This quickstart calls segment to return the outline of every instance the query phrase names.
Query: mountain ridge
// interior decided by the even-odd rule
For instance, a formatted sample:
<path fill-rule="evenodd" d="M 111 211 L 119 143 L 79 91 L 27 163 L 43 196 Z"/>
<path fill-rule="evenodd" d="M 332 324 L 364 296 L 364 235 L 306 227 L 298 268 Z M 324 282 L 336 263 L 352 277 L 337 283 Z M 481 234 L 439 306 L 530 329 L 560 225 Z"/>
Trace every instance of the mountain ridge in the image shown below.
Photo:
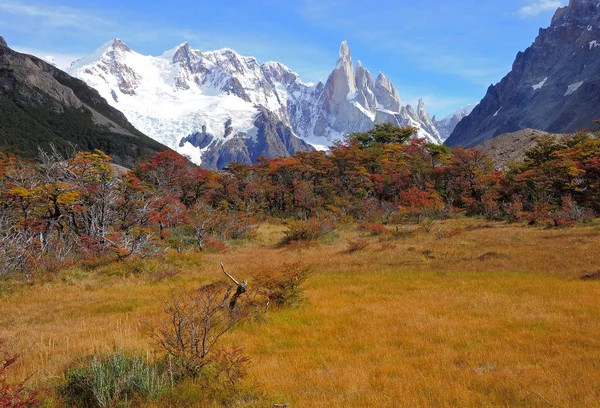
<path fill-rule="evenodd" d="M 338 62 L 326 82 L 310 83 L 304 82 L 299 75 L 281 63 L 270 61 L 260 64 L 254 57 L 245 57 L 228 48 L 214 51 L 194 50 L 187 41 L 157 57 L 140 55 L 117 38 L 103 45 L 90 55 L 74 63 L 67 71 L 95 88 L 115 107 L 122 111 L 138 128 L 170 147 L 190 156 L 195 163 L 206 165 L 204 155 L 215 156 L 207 151 L 233 138 L 252 139 L 257 135 L 256 118 L 265 110 L 269 111 L 274 127 L 285 125 L 291 130 L 277 133 L 281 145 L 303 147 L 304 142 L 323 148 L 346 134 L 369 130 L 376 124 L 389 122 L 399 126 L 416 126 L 418 135 L 436 143 L 443 142 L 421 99 L 416 110 L 409 105 L 403 106 L 399 95 L 390 80 L 381 73 L 375 79 L 359 60 L 354 66 L 348 44 L 344 41 L 340 47 Z M 241 141 L 238 146 L 247 145 L 249 158 L 265 152 L 255 152 L 251 144 Z M 277 149 L 280 154 L 291 155 L 292 151 L 283 152 Z M 271 134 L 267 139 L 275 142 Z M 220 154 L 229 155 L 223 149 Z M 215 163 L 214 157 L 208 161 Z"/>

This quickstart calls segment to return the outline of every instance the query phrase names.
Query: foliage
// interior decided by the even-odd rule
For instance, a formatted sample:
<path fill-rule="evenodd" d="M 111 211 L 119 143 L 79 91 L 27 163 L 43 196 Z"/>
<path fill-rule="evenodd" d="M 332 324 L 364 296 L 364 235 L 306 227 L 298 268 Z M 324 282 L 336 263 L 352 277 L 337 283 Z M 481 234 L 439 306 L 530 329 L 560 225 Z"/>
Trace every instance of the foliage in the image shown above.
<path fill-rule="evenodd" d="M 38 154 L 38 163 L 0 153 L 0 279 L 35 279 L 37 272 L 52 272 L 81 261 L 89 264 L 145 258 L 168 248 L 183 249 L 192 247 L 211 252 L 226 252 L 228 240 L 251 239 L 256 235 L 257 219 L 268 217 L 287 224 L 283 243 L 313 242 L 333 231 L 340 222 L 355 220 L 364 223 L 362 228 L 367 235 L 384 234 L 390 225 L 405 223 L 431 223 L 423 220 L 445 219 L 456 214 L 557 227 L 583 222 L 600 213 L 600 140 L 596 135 L 578 134 L 559 139 L 543 138 L 525 156 L 525 160 L 504 172 L 496 171 L 490 158 L 477 149 L 447 148 L 411 138 L 414 128 L 395 128 L 389 124 L 376 126 L 372 131 L 350 136 L 332 147 L 330 152 L 302 152 L 290 158 L 262 159 L 255 165 L 232 164 L 226 171 L 214 172 L 195 167 L 174 151 L 160 152 L 127 173 L 115 173 L 110 157 L 101 151 L 84 152 L 65 158 L 59 148 Z"/>
<path fill-rule="evenodd" d="M 389 123 L 384 124 L 377 124 L 374 129 L 361 133 L 354 133 L 346 136 L 346 140 L 350 143 L 355 143 L 364 148 L 374 147 L 379 144 L 406 143 L 412 135 L 416 133 L 417 129 L 412 127 L 404 128 L 398 128 Z"/>
<path fill-rule="evenodd" d="M 66 383 L 62 388 L 62 395 L 69 404 L 77 406 L 111 408 L 116 407 L 128 407 L 135 401 L 141 402 L 158 399 L 168 386 L 168 376 L 164 367 L 151 363 L 140 352 L 129 356 L 121 351 L 114 354 L 102 357 L 95 356 L 84 366 L 69 370 L 66 374 Z"/>

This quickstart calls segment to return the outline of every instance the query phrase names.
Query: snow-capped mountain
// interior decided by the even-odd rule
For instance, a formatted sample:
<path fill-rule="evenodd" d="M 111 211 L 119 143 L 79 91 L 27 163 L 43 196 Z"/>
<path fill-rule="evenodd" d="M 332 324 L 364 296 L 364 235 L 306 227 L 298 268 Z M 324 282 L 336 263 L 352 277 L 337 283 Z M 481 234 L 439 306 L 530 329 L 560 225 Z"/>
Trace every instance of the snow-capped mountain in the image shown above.
<path fill-rule="evenodd" d="M 114 107 L 122 111 L 133 125 L 156 140 L 189 156 L 195 162 L 207 167 L 224 167 L 231 161 L 253 162 L 261 155 L 272 157 L 293 154 L 297 151 L 312 149 L 307 142 L 318 148 L 325 148 L 335 139 L 349 133 L 369 130 L 376 124 L 389 122 L 402 126 L 416 126 L 419 136 L 436 143 L 442 143 L 440 135 L 421 100 L 416 110 L 409 105 L 403 106 L 396 90 L 390 80 L 380 73 L 376 81 L 359 61 L 354 67 L 347 42 L 342 43 L 337 64 L 325 83 L 307 83 L 285 66 L 276 62 L 258 63 L 255 58 L 241 56 L 231 49 L 203 52 L 191 48 L 187 42 L 157 57 L 141 55 L 117 39 L 103 45 L 91 55 L 73 63 L 67 72 L 94 87 Z"/>
<path fill-rule="evenodd" d="M 445 141 L 450 135 L 461 120 L 472 112 L 476 105 L 474 104 L 469 104 L 462 107 L 453 113 L 438 121 L 435 115 L 432 120 L 437 130 L 439 131 L 442 141 Z"/>

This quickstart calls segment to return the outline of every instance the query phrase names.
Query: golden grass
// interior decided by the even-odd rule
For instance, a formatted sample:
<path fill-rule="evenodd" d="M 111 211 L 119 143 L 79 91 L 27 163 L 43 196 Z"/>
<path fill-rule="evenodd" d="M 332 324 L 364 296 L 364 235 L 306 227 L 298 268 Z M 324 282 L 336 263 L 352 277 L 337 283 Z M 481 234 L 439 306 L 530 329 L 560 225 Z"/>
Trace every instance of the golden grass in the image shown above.
<path fill-rule="evenodd" d="M 227 336 L 226 342 L 240 344 L 253 359 L 250 376 L 271 401 L 299 407 L 361 407 L 398 406 L 441 407 L 462 406 L 589 407 L 600 406 L 600 282 L 578 280 L 580 276 L 600 269 L 600 228 L 595 224 L 562 230 L 547 230 L 469 220 L 455 220 L 437 224 L 430 233 L 418 232 L 394 242 L 395 248 L 381 245 L 377 238 L 359 237 L 355 226 L 342 227 L 335 238 L 314 247 L 293 249 L 277 248 L 284 226 L 262 225 L 259 241 L 238 246 L 229 253 L 201 256 L 194 254 L 170 254 L 166 259 L 149 261 L 140 267 L 111 265 L 88 274 L 67 270 L 59 281 L 23 288 L 0 297 L 0 338 L 6 339 L 10 350 L 20 353 L 22 361 L 10 374 L 14 380 L 34 374 L 31 385 L 49 385 L 78 356 L 120 348 L 149 350 L 151 345 L 140 331 L 140 320 L 158 311 L 171 288 L 191 288 L 220 277 L 219 260 L 241 278 L 284 263 L 300 261 L 312 265 L 313 274 L 306 283 L 307 303 L 298 307 L 271 312 L 266 322 L 246 325 Z M 348 254 L 347 241 L 360 238 L 371 242 L 366 249 Z M 181 272 L 170 279 L 158 280 L 155 273 L 167 269 Z M 127 274 L 131 269 L 143 273 Z"/>

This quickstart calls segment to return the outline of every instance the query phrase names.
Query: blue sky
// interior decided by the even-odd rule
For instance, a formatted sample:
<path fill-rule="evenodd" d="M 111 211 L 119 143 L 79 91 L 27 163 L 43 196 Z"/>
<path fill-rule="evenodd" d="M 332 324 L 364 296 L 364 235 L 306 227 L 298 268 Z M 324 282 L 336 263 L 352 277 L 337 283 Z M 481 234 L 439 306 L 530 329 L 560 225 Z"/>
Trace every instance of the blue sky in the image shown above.
<path fill-rule="evenodd" d="M 139 53 L 157 55 L 187 40 L 195 49 L 210 50 L 226 47 L 236 49 L 240 54 L 254 56 L 261 62 L 272 60 L 283 62 L 307 81 L 326 80 L 337 59 L 338 48 L 342 40 L 348 40 L 355 62 L 359 59 L 375 75 L 381 71 L 391 78 L 405 103 L 414 103 L 420 97 L 424 98 L 429 114 L 443 116 L 466 104 L 479 102 L 489 85 L 498 82 L 509 70 L 517 52 L 526 48 L 532 43 L 540 28 L 548 26 L 556 8 L 567 4 L 568 0 L 386 0 L 373 1 L 339 0 L 210 0 L 148 0 L 144 1 L 114 0 L 95 1 L 47 0 L 0 0 L 0 31 L 11 47 L 42 56 L 53 55 L 61 66 L 90 53 L 103 43 L 117 36 Z"/>

